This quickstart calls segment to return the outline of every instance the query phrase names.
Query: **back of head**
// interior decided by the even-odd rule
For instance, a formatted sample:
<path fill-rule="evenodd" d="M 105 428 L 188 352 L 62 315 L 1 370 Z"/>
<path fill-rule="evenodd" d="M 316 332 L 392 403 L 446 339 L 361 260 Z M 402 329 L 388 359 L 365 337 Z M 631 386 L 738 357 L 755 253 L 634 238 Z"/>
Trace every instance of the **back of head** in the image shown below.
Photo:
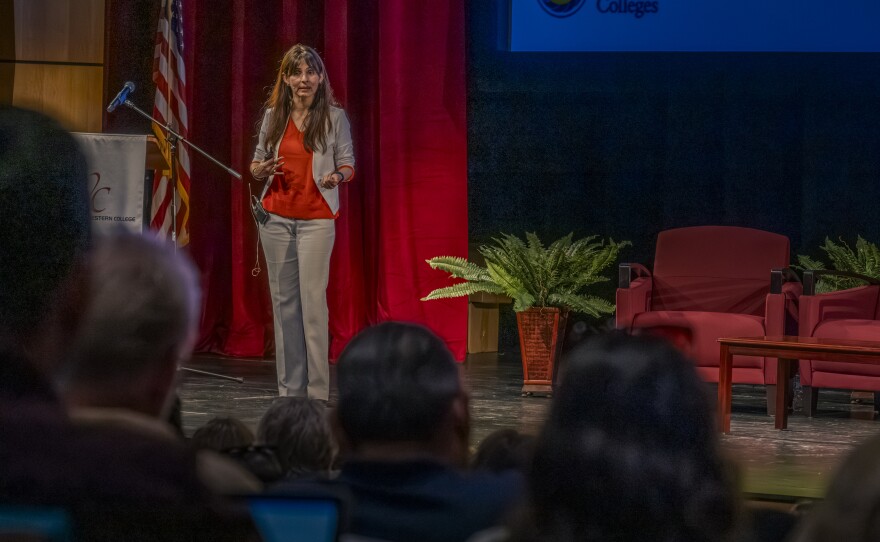
<path fill-rule="evenodd" d="M 455 399 L 462 391 L 458 367 L 451 353 L 442 340 L 425 328 L 414 324 L 387 322 L 364 330 L 352 340 L 339 358 L 337 374 L 339 396 L 337 414 L 341 427 L 350 443 L 355 447 L 364 442 L 426 442 L 434 438 L 449 414 Z"/>
<path fill-rule="evenodd" d="M 0 229 L 0 343 L 14 341 L 44 332 L 40 327 L 53 303 L 57 303 L 59 291 L 88 247 L 90 226 L 87 189 L 87 161 L 72 136 L 53 120 L 38 113 L 11 107 L 0 107 Z"/>
<path fill-rule="evenodd" d="M 206 449 L 218 452 L 224 452 L 232 449 L 249 447 L 253 444 L 254 438 L 252 431 L 242 422 L 236 418 L 226 417 L 215 417 L 194 432 L 190 444 L 196 449 Z"/>
<path fill-rule="evenodd" d="M 279 397 L 273 403 L 261 419 L 257 433 L 257 441 L 261 444 L 274 447 L 284 473 L 295 475 L 320 472 L 328 472 L 331 468 L 336 452 L 336 447 L 323 403 L 317 400 L 300 397 Z"/>
<path fill-rule="evenodd" d="M 160 366 L 172 364 L 189 355 L 198 320 L 200 292 L 198 278 L 194 267 L 185 253 L 175 251 L 170 244 L 147 235 L 137 235 L 121 231 L 114 236 L 99 238 L 90 261 L 93 267 L 91 296 L 81 329 L 72 348 L 69 376 L 71 388 L 86 387 L 112 391 L 111 386 L 122 394 L 126 388 L 138 386 L 137 377 Z"/>
<path fill-rule="evenodd" d="M 706 387 L 699 379 L 692 363 L 669 345 L 656 339 L 611 334 L 580 345 L 568 355 L 547 423 L 537 445 L 530 478 L 533 503 L 539 532 L 559 540 L 719 540 L 733 528 L 737 504 L 730 474 L 720 456 Z"/>
<path fill-rule="evenodd" d="M 810 510 L 797 528 L 797 534 L 790 539 L 794 542 L 819 542 L 830 541 L 864 542 L 880 540 L 880 436 L 874 436 L 858 446 L 848 455 L 836 471 L 823 501 Z"/>
<path fill-rule="evenodd" d="M 510 470 L 515 470 L 523 473 L 527 472 L 532 458 L 535 442 L 534 436 L 521 433 L 514 429 L 499 429 L 488 435 L 479 445 L 471 461 L 471 467 L 476 470 L 484 470 L 498 473 Z"/>

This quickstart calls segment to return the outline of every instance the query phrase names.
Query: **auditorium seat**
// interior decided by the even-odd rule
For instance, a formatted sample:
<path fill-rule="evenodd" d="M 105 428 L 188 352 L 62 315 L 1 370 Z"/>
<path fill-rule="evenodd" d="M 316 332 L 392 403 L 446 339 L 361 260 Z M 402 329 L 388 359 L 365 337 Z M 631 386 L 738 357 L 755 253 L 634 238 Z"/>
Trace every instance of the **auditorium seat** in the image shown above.
<path fill-rule="evenodd" d="M 698 372 L 705 381 L 717 382 L 719 377 L 720 337 L 771 336 L 796 332 L 796 302 L 801 290 L 800 283 L 787 281 L 795 276 L 788 268 L 790 255 L 789 239 L 785 236 L 755 229 L 725 226 L 701 226 L 665 230 L 658 235 L 653 272 L 638 264 L 620 264 L 616 327 L 631 332 L 648 332 L 666 336 L 696 362 Z M 768 413 L 774 413 L 775 406 L 776 360 L 757 357 L 734 356 L 733 383 L 766 385 Z"/>
<path fill-rule="evenodd" d="M 804 294 L 800 300 L 799 335 L 807 337 L 871 341 L 880 341 L 880 281 L 871 277 L 840 271 L 823 270 L 819 271 L 805 271 L 804 276 Z M 827 388 L 873 391 L 875 395 L 875 406 L 880 389 L 880 365 L 810 360 L 801 360 L 799 364 L 801 382 L 804 392 L 803 412 L 808 416 L 813 416 L 817 407 L 819 389 Z M 836 275 L 861 279 L 867 285 L 834 292 L 815 294 L 816 281 L 823 275 Z"/>
<path fill-rule="evenodd" d="M 0 540 L 14 541 L 72 542 L 74 538 L 71 528 L 71 519 L 68 513 L 61 508 L 33 506 L 23 506 L 4 504 L 0 506 Z"/>

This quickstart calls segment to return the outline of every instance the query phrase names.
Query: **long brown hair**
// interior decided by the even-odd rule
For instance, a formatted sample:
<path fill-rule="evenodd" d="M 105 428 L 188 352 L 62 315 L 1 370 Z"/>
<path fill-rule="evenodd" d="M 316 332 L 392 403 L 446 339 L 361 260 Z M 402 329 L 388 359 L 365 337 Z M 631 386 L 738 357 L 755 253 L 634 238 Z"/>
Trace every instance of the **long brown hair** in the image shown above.
<path fill-rule="evenodd" d="M 293 95 L 291 88 L 285 83 L 284 78 L 289 76 L 302 60 L 306 65 L 323 77 L 319 84 L 312 103 L 304 121 L 304 146 L 311 151 L 317 149 L 323 152 L 327 149 L 326 139 L 331 127 L 330 106 L 338 106 L 329 81 L 323 61 L 318 53 L 311 47 L 301 44 L 296 44 L 287 51 L 282 59 L 271 94 L 265 104 L 265 109 L 271 109 L 267 129 L 267 141 L 272 142 L 278 141 L 284 133 L 291 112 Z"/>

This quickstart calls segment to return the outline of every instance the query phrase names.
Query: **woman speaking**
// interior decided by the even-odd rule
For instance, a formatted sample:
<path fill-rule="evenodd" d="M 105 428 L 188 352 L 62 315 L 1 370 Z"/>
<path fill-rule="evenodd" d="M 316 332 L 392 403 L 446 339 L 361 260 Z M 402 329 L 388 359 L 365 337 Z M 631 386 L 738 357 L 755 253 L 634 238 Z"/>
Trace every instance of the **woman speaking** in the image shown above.
<path fill-rule="evenodd" d="M 258 142 L 250 168 L 253 178 L 266 180 L 269 184 L 261 203 L 268 213 L 268 219 L 259 228 L 266 259 L 273 308 L 279 396 L 305 396 L 326 401 L 329 394 L 329 329 L 326 293 L 329 277 L 329 264 L 335 237 L 335 220 L 339 214 L 339 184 L 350 181 L 354 174 L 354 158 L 349 120 L 335 100 L 322 59 L 314 49 L 298 43 L 285 53 L 271 94 L 265 105 Z"/>

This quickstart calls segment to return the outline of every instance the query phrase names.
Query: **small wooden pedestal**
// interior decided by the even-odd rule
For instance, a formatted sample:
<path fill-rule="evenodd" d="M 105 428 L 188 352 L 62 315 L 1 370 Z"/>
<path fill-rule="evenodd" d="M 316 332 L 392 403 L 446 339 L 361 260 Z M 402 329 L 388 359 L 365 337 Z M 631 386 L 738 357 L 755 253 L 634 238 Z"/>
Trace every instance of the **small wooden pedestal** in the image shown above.
<path fill-rule="evenodd" d="M 468 296 L 468 335 L 467 350 L 468 354 L 475 353 L 498 352 L 499 320 L 500 305 L 513 303 L 511 299 L 505 296 L 480 292 Z"/>

